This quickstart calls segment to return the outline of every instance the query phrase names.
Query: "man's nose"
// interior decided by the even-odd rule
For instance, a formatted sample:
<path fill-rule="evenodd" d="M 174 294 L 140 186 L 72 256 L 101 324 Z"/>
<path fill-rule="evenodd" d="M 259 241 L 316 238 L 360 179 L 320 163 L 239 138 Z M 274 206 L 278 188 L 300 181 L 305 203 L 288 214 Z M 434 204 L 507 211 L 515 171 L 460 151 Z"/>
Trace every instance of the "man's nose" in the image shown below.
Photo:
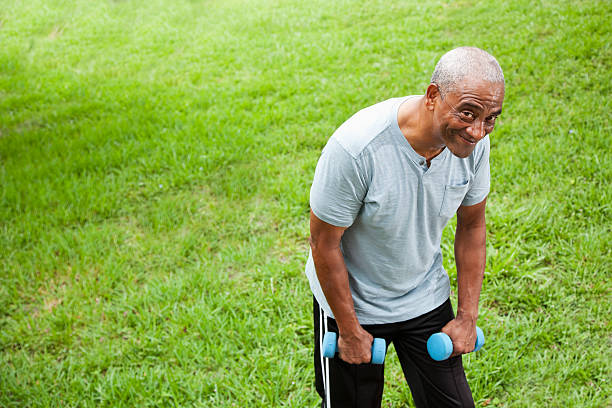
<path fill-rule="evenodd" d="M 483 121 L 482 121 L 476 120 L 478 121 L 473 122 L 466 130 L 469 135 L 477 141 L 479 141 L 486 136 L 485 127 Z"/>

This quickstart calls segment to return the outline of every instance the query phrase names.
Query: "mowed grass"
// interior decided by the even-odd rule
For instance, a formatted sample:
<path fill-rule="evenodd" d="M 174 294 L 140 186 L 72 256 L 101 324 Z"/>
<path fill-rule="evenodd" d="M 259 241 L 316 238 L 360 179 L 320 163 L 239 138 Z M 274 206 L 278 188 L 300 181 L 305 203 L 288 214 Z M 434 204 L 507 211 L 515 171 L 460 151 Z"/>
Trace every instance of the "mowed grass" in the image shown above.
<path fill-rule="evenodd" d="M 478 407 L 608 407 L 612 394 L 611 275 L 611 61 L 611 3 L 604 1 L 511 1 L 498 4 L 481 1 L 384 2 L 210 1 L 4 1 L 0 9 L 0 407 L 175 406 L 224 407 L 317 406 L 313 377 L 311 295 L 302 271 L 307 255 L 309 187 L 320 151 L 335 128 L 356 111 L 386 98 L 424 92 L 437 58 L 453 47 L 472 44 L 491 51 L 504 67 L 507 85 L 504 113 L 492 137 L 492 188 L 488 203 L 488 259 L 478 323 L 487 334 L 484 351 L 463 358 Z M 386 366 L 384 407 L 413 406 L 392 348 Z M 451 222 L 443 237 L 445 264 L 455 285 Z"/>

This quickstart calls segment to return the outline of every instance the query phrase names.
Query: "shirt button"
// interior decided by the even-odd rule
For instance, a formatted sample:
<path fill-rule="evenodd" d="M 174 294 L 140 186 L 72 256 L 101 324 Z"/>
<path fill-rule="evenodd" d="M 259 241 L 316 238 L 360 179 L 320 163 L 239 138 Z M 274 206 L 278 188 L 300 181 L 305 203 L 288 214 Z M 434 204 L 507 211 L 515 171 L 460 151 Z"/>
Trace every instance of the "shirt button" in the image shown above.
<path fill-rule="evenodd" d="M 424 165 L 425 162 L 422 160 L 418 163 L 421 165 Z"/>

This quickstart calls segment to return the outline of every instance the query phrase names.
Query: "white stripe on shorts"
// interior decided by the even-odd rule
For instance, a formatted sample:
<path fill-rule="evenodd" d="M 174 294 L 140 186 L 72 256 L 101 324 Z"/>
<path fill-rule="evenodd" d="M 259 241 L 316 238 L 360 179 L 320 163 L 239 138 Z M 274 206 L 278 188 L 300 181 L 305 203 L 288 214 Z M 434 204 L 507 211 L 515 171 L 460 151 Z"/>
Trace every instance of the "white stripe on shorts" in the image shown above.
<path fill-rule="evenodd" d="M 323 309 L 319 306 L 320 315 L 319 330 L 320 335 L 319 338 L 319 345 L 322 374 L 323 384 L 326 399 L 325 404 L 325 408 L 331 408 L 330 399 L 329 369 L 329 359 L 323 357 L 323 341 L 324 335 L 328 330 L 327 320 L 327 316 Z"/>

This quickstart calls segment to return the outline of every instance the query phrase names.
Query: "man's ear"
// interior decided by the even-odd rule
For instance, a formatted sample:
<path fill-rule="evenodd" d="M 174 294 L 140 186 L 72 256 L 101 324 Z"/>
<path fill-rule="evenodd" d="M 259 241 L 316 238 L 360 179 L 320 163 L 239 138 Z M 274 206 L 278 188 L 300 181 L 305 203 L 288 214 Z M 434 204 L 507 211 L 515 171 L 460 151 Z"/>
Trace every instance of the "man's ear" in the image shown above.
<path fill-rule="evenodd" d="M 428 87 L 426 91 L 426 100 L 425 102 L 427 110 L 433 111 L 435 106 L 435 101 L 440 95 L 439 89 L 437 85 L 432 83 Z"/>

